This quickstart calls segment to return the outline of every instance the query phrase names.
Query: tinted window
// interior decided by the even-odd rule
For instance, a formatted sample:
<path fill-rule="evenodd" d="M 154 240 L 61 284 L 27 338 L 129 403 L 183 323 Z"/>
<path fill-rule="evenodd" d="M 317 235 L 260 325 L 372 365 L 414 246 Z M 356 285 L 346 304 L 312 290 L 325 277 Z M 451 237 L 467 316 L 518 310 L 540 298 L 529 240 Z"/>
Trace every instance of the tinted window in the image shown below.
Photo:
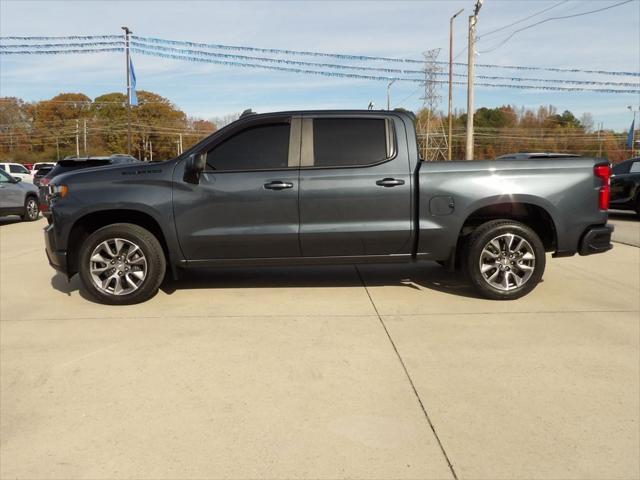
<path fill-rule="evenodd" d="M 630 163 L 631 162 L 623 162 L 613 167 L 613 173 L 617 175 L 629 173 Z"/>
<path fill-rule="evenodd" d="M 377 163 L 387 158 L 385 119 L 362 119 L 352 118 L 332 119 L 316 118 L 313 122 L 314 156 L 314 165 L 322 167 L 331 166 L 353 166 Z"/>
<path fill-rule="evenodd" d="M 26 168 L 20 165 L 13 165 L 13 164 L 9 166 L 10 168 L 10 173 L 17 173 L 24 174 L 28 174 L 29 172 Z"/>
<path fill-rule="evenodd" d="M 207 154 L 207 160 L 208 168 L 218 171 L 239 170 L 282 169 L 288 168 L 289 124 L 272 124 L 248 128 L 225 140 Z"/>
<path fill-rule="evenodd" d="M 0 164 L 0 169 L 4 171 L 6 170 L 6 169 L 5 165 Z"/>

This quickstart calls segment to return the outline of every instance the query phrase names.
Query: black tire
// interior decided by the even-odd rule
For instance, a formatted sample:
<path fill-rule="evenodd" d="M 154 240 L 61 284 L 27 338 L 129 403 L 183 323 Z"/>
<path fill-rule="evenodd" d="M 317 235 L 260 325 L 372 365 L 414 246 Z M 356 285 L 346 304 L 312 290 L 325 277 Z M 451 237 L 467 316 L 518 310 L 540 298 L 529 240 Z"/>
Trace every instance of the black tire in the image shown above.
<path fill-rule="evenodd" d="M 463 255 L 463 266 L 466 276 L 477 291 L 485 298 L 499 300 L 511 300 L 519 298 L 531 292 L 541 280 L 545 269 L 545 249 L 538 235 L 527 225 L 511 220 L 495 220 L 483 224 L 474 230 L 470 237 Z M 515 275 L 518 275 L 520 280 L 527 274 L 517 266 L 500 265 L 510 272 L 498 272 L 498 278 L 507 278 L 507 290 L 498 288 L 482 275 L 480 264 L 482 252 L 491 241 L 505 234 L 513 234 L 529 243 L 526 248 L 530 248 L 535 257 L 534 261 L 528 259 L 529 269 L 533 261 L 533 267 L 528 278 L 521 286 L 516 286 Z M 488 277 L 500 269 L 496 266 L 494 270 L 486 271 Z M 505 257 L 504 262 L 509 263 L 509 259 Z M 514 253 L 516 260 L 519 253 Z M 495 266 L 500 264 L 496 259 Z M 514 258 L 510 265 L 514 265 Z"/>
<path fill-rule="evenodd" d="M 39 218 L 39 205 L 37 197 L 30 195 L 25 198 L 23 214 L 19 217 L 24 221 L 30 222 L 35 221 Z"/>
<path fill-rule="evenodd" d="M 640 193 L 636 199 L 635 207 L 635 211 L 637 216 L 640 217 Z"/>
<path fill-rule="evenodd" d="M 117 223 L 101 228 L 90 235 L 81 246 L 79 253 L 79 274 L 86 289 L 94 298 L 102 303 L 113 305 L 120 305 L 140 303 L 147 300 L 156 294 L 165 275 L 166 263 L 164 252 L 157 238 L 147 230 L 137 225 L 124 223 Z M 119 295 L 102 290 L 94 282 L 91 272 L 91 255 L 98 246 L 104 242 L 113 239 L 123 239 L 138 246 L 145 258 L 146 274 L 135 290 L 131 293 Z M 114 282 L 120 282 L 124 281 L 114 277 Z"/>

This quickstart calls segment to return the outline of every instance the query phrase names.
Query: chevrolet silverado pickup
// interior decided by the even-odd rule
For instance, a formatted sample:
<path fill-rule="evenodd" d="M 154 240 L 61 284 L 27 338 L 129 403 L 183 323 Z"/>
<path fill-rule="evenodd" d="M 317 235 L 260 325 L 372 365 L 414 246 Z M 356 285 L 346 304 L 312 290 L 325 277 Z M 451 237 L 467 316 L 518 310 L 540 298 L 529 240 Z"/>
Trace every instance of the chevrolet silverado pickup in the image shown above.
<path fill-rule="evenodd" d="M 113 305 L 141 302 L 155 295 L 168 269 L 176 281 L 186 268 L 239 266 L 345 264 L 436 261 L 446 267 L 463 271 L 480 295 L 492 299 L 516 299 L 530 292 L 543 277 L 547 251 L 558 257 L 609 251 L 612 229 L 607 223 L 610 165 L 605 161 L 582 157 L 555 159 L 424 162 L 419 157 L 414 115 L 403 111 L 305 111 L 247 115 L 218 131 L 174 159 L 161 163 L 120 165 L 86 169 L 57 176 L 49 186 L 52 221 L 45 229 L 46 252 L 51 265 L 69 277 L 79 272 L 84 287 L 96 300 Z"/>

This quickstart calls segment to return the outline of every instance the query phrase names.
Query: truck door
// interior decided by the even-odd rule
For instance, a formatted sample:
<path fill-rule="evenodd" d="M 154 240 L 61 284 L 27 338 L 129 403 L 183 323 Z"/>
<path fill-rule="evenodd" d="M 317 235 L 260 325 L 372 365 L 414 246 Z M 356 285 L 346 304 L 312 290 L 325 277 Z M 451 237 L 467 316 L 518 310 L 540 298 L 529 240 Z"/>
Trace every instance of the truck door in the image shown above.
<path fill-rule="evenodd" d="M 300 128 L 292 128 L 292 119 L 287 116 L 264 118 L 258 121 L 245 123 L 207 148 L 207 165 L 197 185 L 183 180 L 184 161 L 175 170 L 173 199 L 176 227 L 181 247 L 187 260 L 245 259 L 254 258 L 299 257 L 298 171 L 300 140 Z M 299 125 L 300 119 L 295 119 L 293 125 Z"/>
<path fill-rule="evenodd" d="M 403 124 L 399 120 L 397 126 L 393 117 L 369 115 L 326 115 L 311 115 L 303 119 L 300 178 L 300 243 L 304 257 L 383 255 L 410 255 L 412 233 L 412 177 L 410 170 L 406 136 Z"/>

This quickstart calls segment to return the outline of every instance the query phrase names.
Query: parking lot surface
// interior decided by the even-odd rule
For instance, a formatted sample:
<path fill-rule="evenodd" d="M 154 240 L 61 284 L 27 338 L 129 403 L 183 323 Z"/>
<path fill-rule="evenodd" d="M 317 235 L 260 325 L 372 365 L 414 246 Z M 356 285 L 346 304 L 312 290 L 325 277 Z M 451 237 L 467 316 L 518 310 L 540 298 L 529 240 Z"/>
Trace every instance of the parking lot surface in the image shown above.
<path fill-rule="evenodd" d="M 478 299 L 458 274 L 450 274 L 435 264 L 238 269 L 194 273 L 179 282 L 167 281 L 157 296 L 145 304 L 123 307 L 101 306 L 86 298 L 76 277 L 70 283 L 47 266 L 41 230 L 45 222 L 19 223 L 0 221 L 0 478 L 194 478 L 532 479 L 638 479 L 640 473 L 640 248 L 620 243 L 604 255 L 549 259 L 544 280 L 532 294 L 511 303 Z"/>

